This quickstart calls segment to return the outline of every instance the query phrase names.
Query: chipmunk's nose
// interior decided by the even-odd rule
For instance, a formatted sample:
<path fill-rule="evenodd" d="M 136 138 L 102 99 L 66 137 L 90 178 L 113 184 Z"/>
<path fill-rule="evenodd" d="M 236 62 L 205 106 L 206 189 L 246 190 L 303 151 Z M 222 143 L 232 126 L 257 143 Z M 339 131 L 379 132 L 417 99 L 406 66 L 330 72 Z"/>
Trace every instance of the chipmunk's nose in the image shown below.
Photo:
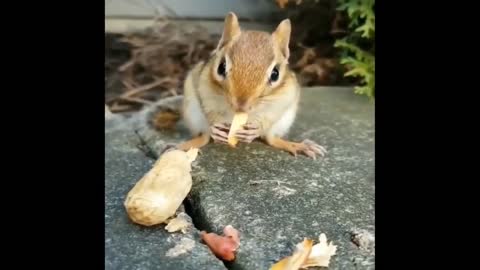
<path fill-rule="evenodd" d="M 236 105 L 236 110 L 239 112 L 248 112 L 251 108 L 251 107 L 250 103 L 246 100 L 240 99 L 241 100 L 237 100 Z"/>

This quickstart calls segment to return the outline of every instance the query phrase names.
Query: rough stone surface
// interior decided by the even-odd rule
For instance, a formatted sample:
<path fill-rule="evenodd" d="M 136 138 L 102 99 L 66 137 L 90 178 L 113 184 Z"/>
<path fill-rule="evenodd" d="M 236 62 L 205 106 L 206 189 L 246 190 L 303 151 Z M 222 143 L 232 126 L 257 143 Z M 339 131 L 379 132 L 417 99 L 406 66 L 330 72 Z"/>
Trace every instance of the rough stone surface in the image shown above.
<path fill-rule="evenodd" d="M 288 139 L 296 141 L 311 139 L 327 148 L 328 153 L 324 159 L 312 160 L 302 156 L 295 158 L 287 153 L 272 148 L 260 143 L 239 146 L 236 150 L 223 145 L 210 145 L 205 148 L 194 168 L 194 184 L 190 199 L 194 214 L 204 229 L 218 233 L 227 225 L 231 224 L 241 232 L 241 245 L 235 263 L 231 264 L 231 269 L 268 269 L 272 264 L 293 251 L 294 245 L 302 241 L 305 236 L 318 241 L 319 234 L 323 233 L 338 246 L 337 255 L 332 258 L 330 269 L 374 269 L 374 254 L 365 252 L 352 242 L 352 232 L 358 229 L 366 230 L 374 234 L 374 106 L 363 98 L 355 95 L 351 89 L 321 89 L 305 90 L 301 110 Z"/>
<path fill-rule="evenodd" d="M 188 269 L 195 270 L 226 269 L 223 263 L 215 258 L 204 244 L 200 244 L 199 232 L 192 227 L 186 234 L 178 233 L 169 233 L 164 230 L 164 225 L 147 228 L 130 222 L 124 208 L 123 203 L 128 192 L 134 185 L 151 167 L 154 161 L 136 147 L 142 143 L 134 132 L 130 122 L 117 116 L 108 119 L 105 124 L 105 269 L 109 270 L 132 269 L 142 269 L 149 270 L 153 269 L 170 270 Z"/>
<path fill-rule="evenodd" d="M 375 226 L 374 121 L 374 105 L 363 97 L 354 94 L 351 88 L 322 88 L 304 89 L 299 115 L 288 137 L 292 141 L 313 140 L 327 148 L 327 157 L 313 160 L 303 156 L 294 157 L 287 153 L 257 142 L 247 145 L 241 144 L 235 149 L 222 145 L 211 144 L 202 149 L 202 153 L 193 164 L 193 187 L 188 199 L 187 210 L 194 218 L 197 228 L 220 234 L 226 225 L 232 225 L 241 232 L 241 244 L 235 262 L 226 266 L 232 269 L 269 269 L 272 264 L 292 253 L 295 245 L 307 237 L 318 240 L 320 233 L 325 233 L 328 239 L 338 246 L 336 255 L 332 257 L 330 269 L 374 269 L 375 258 L 374 245 Z M 158 155 L 167 143 L 177 143 L 190 137 L 180 122 L 178 131 L 158 132 L 141 123 L 148 114 L 144 112 L 141 117 L 131 119 L 131 123 L 137 123 L 136 129 L 150 150 Z M 367 250 L 356 245 L 355 233 L 359 231 L 371 234 Z M 116 194 L 122 194 L 131 188 L 120 185 Z M 118 164 L 124 171 L 128 164 Z M 124 218 L 123 213 L 117 213 L 116 218 Z M 124 224 L 124 221 L 113 221 L 112 224 Z M 123 180 L 132 185 L 134 180 Z M 119 172 L 118 177 L 125 177 Z"/>

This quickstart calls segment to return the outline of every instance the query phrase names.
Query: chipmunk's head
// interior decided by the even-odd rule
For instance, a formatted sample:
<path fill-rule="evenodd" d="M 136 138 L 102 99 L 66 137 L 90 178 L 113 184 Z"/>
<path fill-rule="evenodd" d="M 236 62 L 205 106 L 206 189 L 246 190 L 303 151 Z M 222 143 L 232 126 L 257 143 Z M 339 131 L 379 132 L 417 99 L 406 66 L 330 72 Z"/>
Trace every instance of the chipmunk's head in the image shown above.
<path fill-rule="evenodd" d="M 235 112 L 247 112 L 262 99 L 274 93 L 276 89 L 281 87 L 286 77 L 289 54 L 289 44 L 291 29 L 290 20 L 286 19 L 281 22 L 273 33 L 262 32 L 258 31 L 241 31 L 237 18 L 234 13 L 229 13 L 226 17 L 222 36 L 216 49 L 213 53 L 213 64 L 210 71 L 210 79 L 216 86 L 216 90 L 222 93 Z"/>

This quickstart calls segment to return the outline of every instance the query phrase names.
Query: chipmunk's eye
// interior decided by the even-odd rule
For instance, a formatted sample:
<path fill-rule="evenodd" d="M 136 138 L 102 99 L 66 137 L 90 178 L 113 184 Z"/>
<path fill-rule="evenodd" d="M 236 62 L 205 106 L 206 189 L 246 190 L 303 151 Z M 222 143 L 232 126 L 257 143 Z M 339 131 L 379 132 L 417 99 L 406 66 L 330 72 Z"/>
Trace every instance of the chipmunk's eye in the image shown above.
<path fill-rule="evenodd" d="M 217 69 L 218 76 L 219 75 L 225 77 L 226 75 L 226 64 L 225 59 L 222 59 Z"/>
<path fill-rule="evenodd" d="M 278 80 L 279 76 L 279 72 L 277 67 L 274 67 L 271 73 L 270 78 L 270 82 L 276 82 Z"/>

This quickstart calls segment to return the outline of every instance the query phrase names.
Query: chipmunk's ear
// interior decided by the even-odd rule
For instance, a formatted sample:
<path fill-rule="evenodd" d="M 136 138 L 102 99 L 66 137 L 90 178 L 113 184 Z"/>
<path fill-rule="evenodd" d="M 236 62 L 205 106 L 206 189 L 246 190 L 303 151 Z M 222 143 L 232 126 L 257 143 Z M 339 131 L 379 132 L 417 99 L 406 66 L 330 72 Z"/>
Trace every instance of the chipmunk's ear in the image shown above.
<path fill-rule="evenodd" d="M 291 23 L 289 19 L 285 19 L 280 23 L 276 29 L 272 34 L 273 39 L 274 43 L 278 46 L 285 58 L 289 59 L 289 46 L 291 31 Z"/>
<path fill-rule="evenodd" d="M 239 36 L 241 32 L 240 26 L 239 25 L 237 16 L 232 12 L 229 12 L 225 18 L 223 33 L 220 41 L 217 47 L 217 50 L 221 48 L 226 44 L 233 40 Z"/>

